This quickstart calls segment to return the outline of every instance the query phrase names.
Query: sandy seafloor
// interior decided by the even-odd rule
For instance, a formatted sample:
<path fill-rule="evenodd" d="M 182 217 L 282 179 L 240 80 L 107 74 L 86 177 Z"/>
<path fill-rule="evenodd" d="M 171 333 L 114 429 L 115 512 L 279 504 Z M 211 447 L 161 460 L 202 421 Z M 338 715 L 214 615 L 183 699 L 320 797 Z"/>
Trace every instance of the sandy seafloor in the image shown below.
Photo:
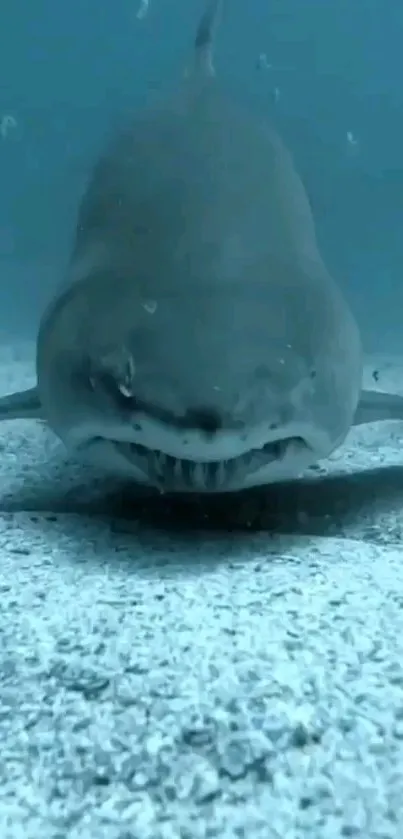
<path fill-rule="evenodd" d="M 403 832 L 403 423 L 385 423 L 352 431 L 344 448 L 306 480 L 241 497 L 232 495 L 202 503 L 195 499 L 145 498 L 69 460 L 42 425 L 24 420 L 1 424 L 0 543 L 0 838 L 7 839 L 198 839 L 204 837 L 263 839 L 402 838 Z M 33 383 L 33 348 L 0 349 L 0 393 Z M 403 392 L 403 359 L 380 357 L 368 361 L 367 385 L 377 368 L 379 389 Z"/>

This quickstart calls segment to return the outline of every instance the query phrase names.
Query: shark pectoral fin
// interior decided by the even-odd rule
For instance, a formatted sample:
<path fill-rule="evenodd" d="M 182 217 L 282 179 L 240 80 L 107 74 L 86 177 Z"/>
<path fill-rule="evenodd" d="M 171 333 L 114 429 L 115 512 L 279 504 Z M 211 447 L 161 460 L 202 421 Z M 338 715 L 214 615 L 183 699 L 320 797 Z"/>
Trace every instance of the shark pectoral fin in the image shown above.
<path fill-rule="evenodd" d="M 360 398 L 353 421 L 353 426 L 357 425 L 388 420 L 403 420 L 403 396 L 375 391 L 363 390 L 361 393 Z"/>
<path fill-rule="evenodd" d="M 16 392 L 0 398 L 0 421 L 24 418 L 29 418 L 39 420 L 44 419 L 37 386 L 23 391 Z"/>

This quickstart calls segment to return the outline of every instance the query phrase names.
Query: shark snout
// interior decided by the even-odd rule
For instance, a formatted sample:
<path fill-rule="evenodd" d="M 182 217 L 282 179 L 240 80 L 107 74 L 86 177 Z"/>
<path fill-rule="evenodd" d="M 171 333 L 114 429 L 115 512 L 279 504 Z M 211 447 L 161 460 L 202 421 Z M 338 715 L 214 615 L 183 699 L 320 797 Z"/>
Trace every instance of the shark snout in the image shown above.
<path fill-rule="evenodd" d="M 216 434 L 224 425 L 224 418 L 220 411 L 210 406 L 202 407 L 199 406 L 188 411 L 187 417 L 187 421 L 190 428 L 193 428 L 208 436 Z"/>

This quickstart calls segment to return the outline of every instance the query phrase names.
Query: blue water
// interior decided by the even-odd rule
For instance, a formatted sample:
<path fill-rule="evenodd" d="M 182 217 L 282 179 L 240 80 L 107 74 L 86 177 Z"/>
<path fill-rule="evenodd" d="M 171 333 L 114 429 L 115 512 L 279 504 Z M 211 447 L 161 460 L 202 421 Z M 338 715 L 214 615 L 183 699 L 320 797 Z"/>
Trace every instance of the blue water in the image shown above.
<path fill-rule="evenodd" d="M 400 328 L 403 306 L 403 5 L 397 0 L 227 0 L 217 40 L 216 66 L 224 85 L 272 119 L 291 148 L 310 197 L 325 258 L 347 293 L 359 321 L 367 344 L 377 348 L 403 352 L 403 333 Z M 63 275 L 78 202 L 87 174 L 107 136 L 122 125 L 132 108 L 140 107 L 151 88 L 173 85 L 180 76 L 190 53 L 194 30 L 203 4 L 202 0 L 150 0 L 150 11 L 144 21 L 137 21 L 138 0 L 122 0 L 118 3 L 80 0 L 58 3 L 52 0 L 15 0 L 0 6 L 0 119 L 10 114 L 17 123 L 0 142 L 0 330 L 12 329 L 16 335 L 33 334 L 42 308 Z M 265 53 L 270 69 L 256 69 L 260 53 Z"/>

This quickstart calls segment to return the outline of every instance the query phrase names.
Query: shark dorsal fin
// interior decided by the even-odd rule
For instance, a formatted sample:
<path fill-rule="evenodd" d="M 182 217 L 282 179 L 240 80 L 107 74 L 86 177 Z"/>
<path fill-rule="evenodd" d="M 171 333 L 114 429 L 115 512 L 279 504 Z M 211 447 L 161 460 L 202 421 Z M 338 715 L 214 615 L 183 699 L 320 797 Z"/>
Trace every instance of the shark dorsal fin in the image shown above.
<path fill-rule="evenodd" d="M 214 39 L 222 6 L 222 0 L 209 0 L 198 26 L 194 43 L 194 48 L 195 52 L 194 59 L 194 74 L 198 77 L 210 77 L 215 75 L 213 56 Z"/>
<path fill-rule="evenodd" d="M 215 35 L 222 6 L 224 0 L 207 0 L 206 6 L 198 25 L 194 41 L 193 58 L 191 64 L 185 69 L 185 78 L 190 85 L 192 90 L 194 85 L 197 91 L 200 84 L 202 88 L 204 82 L 215 77 L 215 71 L 213 57 L 213 51 Z"/>

